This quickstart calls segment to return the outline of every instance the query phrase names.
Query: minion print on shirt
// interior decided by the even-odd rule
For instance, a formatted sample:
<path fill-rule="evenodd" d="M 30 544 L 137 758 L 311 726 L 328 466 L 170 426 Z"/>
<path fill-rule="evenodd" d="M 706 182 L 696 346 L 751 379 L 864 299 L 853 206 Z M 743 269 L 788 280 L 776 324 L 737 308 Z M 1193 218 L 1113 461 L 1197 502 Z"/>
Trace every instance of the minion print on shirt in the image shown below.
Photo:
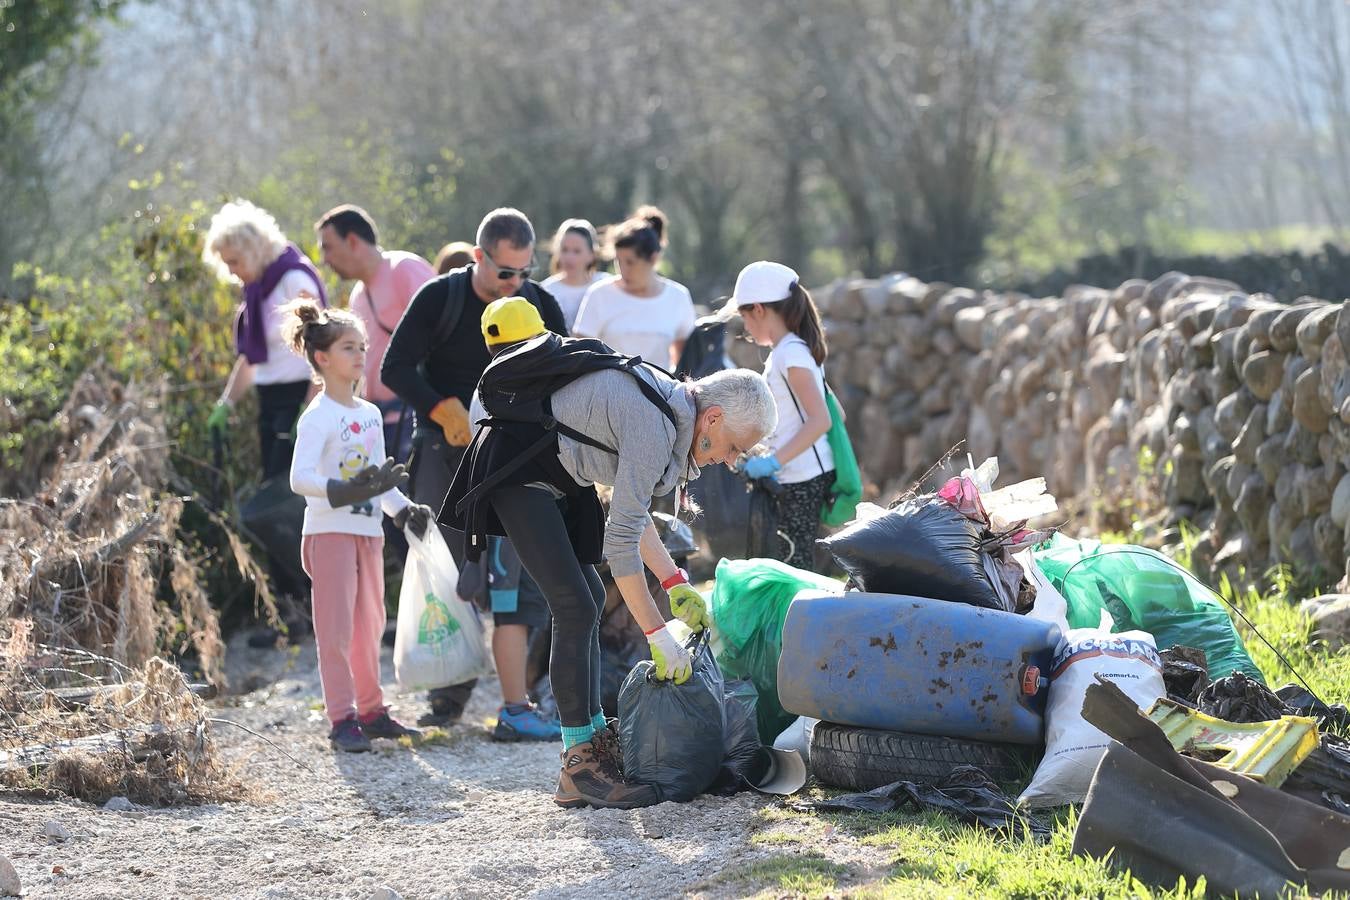
<path fill-rule="evenodd" d="M 365 422 L 349 420 L 345 417 L 341 420 L 339 438 L 345 446 L 341 449 L 338 476 L 342 481 L 349 481 L 371 464 L 379 451 L 376 444 L 382 437 L 381 424 L 377 419 Z M 375 506 L 371 499 L 350 506 L 350 511 L 356 515 L 375 516 Z"/>

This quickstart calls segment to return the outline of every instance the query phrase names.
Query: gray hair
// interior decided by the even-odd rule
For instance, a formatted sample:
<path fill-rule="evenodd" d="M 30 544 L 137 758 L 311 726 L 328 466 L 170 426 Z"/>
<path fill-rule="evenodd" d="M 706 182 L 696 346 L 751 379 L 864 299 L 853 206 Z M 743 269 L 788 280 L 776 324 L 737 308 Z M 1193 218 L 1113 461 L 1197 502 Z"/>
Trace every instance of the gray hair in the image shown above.
<path fill-rule="evenodd" d="M 749 436 L 753 431 L 756 443 L 771 434 L 777 423 L 778 415 L 770 387 L 762 375 L 749 369 L 728 369 L 695 380 L 692 384 L 698 414 L 715 405 L 723 410 L 727 427 L 740 436 Z"/>
<path fill-rule="evenodd" d="M 491 254 L 498 242 L 505 240 L 512 248 L 523 249 L 534 246 L 535 234 L 531 223 L 524 213 L 514 208 L 504 207 L 495 209 L 487 214 L 481 221 L 476 234 L 476 245 Z"/>

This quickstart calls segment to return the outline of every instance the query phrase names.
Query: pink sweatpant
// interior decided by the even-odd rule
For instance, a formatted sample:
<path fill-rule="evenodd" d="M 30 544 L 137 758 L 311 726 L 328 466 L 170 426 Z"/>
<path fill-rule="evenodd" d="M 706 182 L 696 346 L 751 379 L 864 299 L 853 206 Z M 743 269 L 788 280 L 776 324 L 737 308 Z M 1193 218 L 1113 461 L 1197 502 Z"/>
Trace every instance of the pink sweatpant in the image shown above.
<path fill-rule="evenodd" d="M 304 535 L 302 543 L 302 565 L 312 581 L 312 610 L 322 688 L 327 716 L 335 724 L 355 714 L 366 716 L 378 714 L 385 706 L 380 685 L 380 647 L 386 619 L 384 603 L 383 538 L 336 533 Z"/>

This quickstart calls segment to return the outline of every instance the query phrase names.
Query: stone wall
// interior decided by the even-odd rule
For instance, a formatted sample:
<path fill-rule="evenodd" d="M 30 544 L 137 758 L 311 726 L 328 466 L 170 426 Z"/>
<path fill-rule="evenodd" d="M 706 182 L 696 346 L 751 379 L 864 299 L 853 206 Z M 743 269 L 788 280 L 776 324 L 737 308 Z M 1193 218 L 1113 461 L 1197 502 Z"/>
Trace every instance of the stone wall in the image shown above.
<path fill-rule="evenodd" d="M 1248 295 L 1232 283 L 1171 273 L 1150 282 L 1129 281 L 1112 290 L 1077 286 L 1052 299 L 983 292 L 901 276 L 834 283 L 814 293 L 825 321 L 830 345 L 829 380 L 841 396 L 863 469 L 888 500 L 962 440 L 976 461 L 997 454 L 1004 483 L 1043 474 L 1078 531 L 1123 529 L 1143 520 L 1161 535 L 1184 519 L 1200 530 L 1195 562 L 1251 582 L 1276 563 L 1290 563 L 1311 578 L 1330 584 L 1345 574 L 1350 510 L 1350 366 L 1350 314 L 1341 315 L 1343 304 L 1305 298 L 1283 305 L 1264 295 Z"/>

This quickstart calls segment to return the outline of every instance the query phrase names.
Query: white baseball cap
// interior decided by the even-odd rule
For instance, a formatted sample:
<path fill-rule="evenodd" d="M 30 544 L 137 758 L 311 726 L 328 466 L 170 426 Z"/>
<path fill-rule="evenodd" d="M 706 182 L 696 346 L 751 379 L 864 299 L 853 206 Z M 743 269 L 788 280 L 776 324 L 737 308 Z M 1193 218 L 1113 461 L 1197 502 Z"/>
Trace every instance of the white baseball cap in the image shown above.
<path fill-rule="evenodd" d="M 762 259 L 745 266 L 738 275 L 732 295 L 719 313 L 719 317 L 725 320 L 735 315 L 740 308 L 760 303 L 775 303 L 787 299 L 793 287 L 799 280 L 798 274 L 787 265 Z"/>

